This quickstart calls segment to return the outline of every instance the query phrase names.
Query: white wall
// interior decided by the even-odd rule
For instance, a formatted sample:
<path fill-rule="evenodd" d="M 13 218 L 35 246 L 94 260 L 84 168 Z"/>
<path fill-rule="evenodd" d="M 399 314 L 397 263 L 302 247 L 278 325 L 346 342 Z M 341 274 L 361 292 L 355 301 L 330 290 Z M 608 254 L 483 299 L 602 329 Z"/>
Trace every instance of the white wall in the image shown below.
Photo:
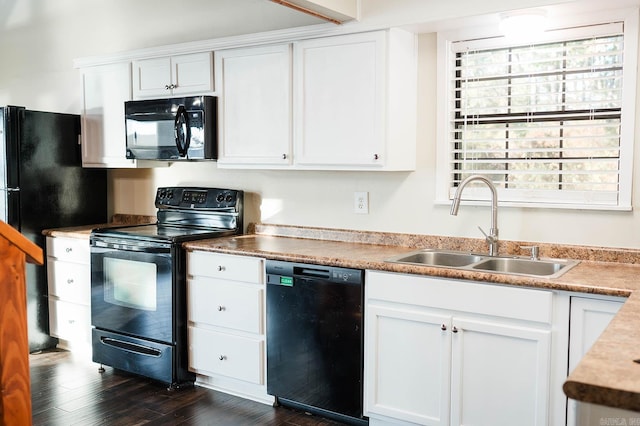
<path fill-rule="evenodd" d="M 167 168 L 136 170 L 113 170 L 110 174 L 114 197 L 111 204 L 112 213 L 154 214 L 153 197 L 156 186 L 188 184 L 238 188 L 247 191 L 247 221 L 423 234 L 481 237 L 476 227 L 488 228 L 490 215 L 488 206 L 462 206 L 458 216 L 449 216 L 449 205 L 435 205 L 435 109 L 437 104 L 435 81 L 435 37 L 432 32 L 419 36 L 418 129 L 417 167 L 415 172 L 338 172 L 227 170 L 205 162 L 175 164 Z M 80 85 L 77 70 L 72 69 L 72 60 L 76 58 L 179 42 L 219 37 L 222 30 L 207 25 L 210 19 L 207 13 L 194 13 L 189 16 L 190 28 L 171 31 L 161 23 L 171 14 L 156 13 L 163 6 L 174 7 L 175 2 L 147 0 L 74 1 L 56 0 L 56 10 L 47 11 L 45 0 L 19 1 L 31 5 L 34 12 L 26 13 L 22 20 L 0 16 L 0 54 L 3 59 L 0 66 L 0 104 L 21 104 L 31 108 L 76 112 L 80 110 Z M 503 239 L 618 247 L 640 248 L 640 217 L 634 212 L 611 212 L 502 208 L 499 213 L 500 234 Z M 363 0 L 364 23 L 377 23 L 394 14 L 392 23 L 420 24 L 437 22 L 438 17 L 458 17 L 467 12 L 478 13 L 512 8 L 510 0 L 444 2 L 432 0 Z M 278 19 L 251 22 L 249 27 L 258 31 L 317 23 L 312 19 L 278 11 Z M 128 13 L 123 16 L 120 8 L 139 3 L 154 12 L 136 27 Z M 370 215 L 360 215 L 353 213 L 353 191 L 370 191 Z M 265 0 L 241 0 L 252 3 L 264 13 L 276 5 Z M 80 5 L 83 9 L 75 12 L 76 19 L 70 21 L 63 12 Z M 214 11 L 206 9 L 206 0 L 191 2 L 213 15 Z M 525 5 L 545 4 L 550 1 L 528 0 Z M 640 165 L 640 148 L 637 148 L 635 164 Z M 40 15 L 48 12 L 50 21 L 43 22 Z M 17 2 L 7 8 L 17 14 Z M 633 200 L 640 199 L 636 188 Z"/>

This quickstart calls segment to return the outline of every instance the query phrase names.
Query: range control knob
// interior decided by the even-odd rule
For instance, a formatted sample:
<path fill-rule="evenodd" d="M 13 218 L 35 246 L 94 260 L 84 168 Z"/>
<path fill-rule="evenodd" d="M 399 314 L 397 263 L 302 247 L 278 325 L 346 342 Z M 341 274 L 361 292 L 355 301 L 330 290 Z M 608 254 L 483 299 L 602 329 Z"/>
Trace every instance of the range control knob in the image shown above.
<path fill-rule="evenodd" d="M 230 202 L 233 200 L 233 196 L 231 194 L 227 194 L 225 198 L 225 201 Z"/>
<path fill-rule="evenodd" d="M 220 203 L 220 202 L 224 201 L 224 194 L 218 194 L 216 197 L 216 201 Z"/>

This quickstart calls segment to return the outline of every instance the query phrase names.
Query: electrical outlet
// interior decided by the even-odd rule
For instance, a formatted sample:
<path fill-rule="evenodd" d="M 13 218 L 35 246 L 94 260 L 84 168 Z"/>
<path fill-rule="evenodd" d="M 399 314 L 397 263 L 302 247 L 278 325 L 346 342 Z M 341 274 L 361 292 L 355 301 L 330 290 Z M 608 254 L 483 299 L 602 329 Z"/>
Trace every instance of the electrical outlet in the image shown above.
<path fill-rule="evenodd" d="M 369 214 L 369 196 L 368 192 L 354 192 L 354 213 L 359 214 Z"/>

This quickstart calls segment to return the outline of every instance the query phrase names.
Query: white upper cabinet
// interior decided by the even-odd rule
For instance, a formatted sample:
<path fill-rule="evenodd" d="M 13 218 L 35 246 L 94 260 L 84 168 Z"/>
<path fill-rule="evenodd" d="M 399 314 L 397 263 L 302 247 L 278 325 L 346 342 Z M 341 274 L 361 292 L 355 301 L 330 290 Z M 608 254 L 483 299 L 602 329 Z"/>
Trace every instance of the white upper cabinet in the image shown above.
<path fill-rule="evenodd" d="M 384 165 L 385 119 L 385 32 L 378 32 L 303 41 L 294 44 L 295 60 L 294 82 L 296 90 L 294 121 L 296 148 L 296 163 L 302 165 Z"/>
<path fill-rule="evenodd" d="M 216 86 L 225 94 L 219 101 L 219 165 L 232 164 L 289 165 L 291 160 L 291 48 L 289 44 L 224 50 L 216 52 Z"/>
<path fill-rule="evenodd" d="M 133 99 L 158 98 L 176 96 L 209 94 L 213 92 L 212 52 L 205 52 L 167 57 L 133 60 Z"/>
<path fill-rule="evenodd" d="M 126 159 L 126 144 L 124 110 L 124 102 L 131 99 L 131 70 L 130 62 L 87 67 L 82 69 L 83 95 L 82 128 L 82 163 L 84 167 L 136 167 L 135 161 Z"/>
<path fill-rule="evenodd" d="M 302 40 L 292 44 L 293 53 L 290 59 L 288 45 L 216 52 L 216 73 L 222 100 L 220 165 L 230 167 L 285 168 L 325 170 L 413 170 L 415 166 L 416 130 L 416 52 L 415 35 L 401 30 L 388 30 Z"/>
<path fill-rule="evenodd" d="M 415 168 L 416 130 L 416 66 L 415 35 L 401 30 L 388 30 L 307 40 L 294 43 L 294 123 L 295 163 L 305 168 L 330 168 L 386 170 L 411 170 Z"/>

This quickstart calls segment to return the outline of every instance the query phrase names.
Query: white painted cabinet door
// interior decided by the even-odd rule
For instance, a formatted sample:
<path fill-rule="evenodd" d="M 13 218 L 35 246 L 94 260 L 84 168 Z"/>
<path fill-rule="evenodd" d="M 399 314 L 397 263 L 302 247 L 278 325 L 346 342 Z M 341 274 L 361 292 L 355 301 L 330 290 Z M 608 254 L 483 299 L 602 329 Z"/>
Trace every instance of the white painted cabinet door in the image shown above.
<path fill-rule="evenodd" d="M 207 94 L 213 92 L 212 52 L 179 55 L 176 56 L 137 60 L 133 61 L 133 99 L 157 98 L 175 96 Z"/>
<path fill-rule="evenodd" d="M 171 73 L 171 61 L 170 57 L 157 58 L 133 61 L 133 95 L 134 99 L 138 99 L 158 97 L 165 97 L 171 95 L 171 91 L 169 86 L 172 82 Z"/>
<path fill-rule="evenodd" d="M 126 146 L 124 110 L 124 102 L 131 99 L 131 64 L 127 62 L 89 67 L 82 69 L 83 87 L 82 136 L 82 161 L 83 167 L 116 167 L 123 168 L 136 166 L 135 161 L 126 159 Z"/>
<path fill-rule="evenodd" d="M 171 57 L 172 70 L 172 82 L 174 86 L 172 91 L 172 95 L 177 96 L 206 94 L 213 91 L 213 64 L 211 51 L 202 53 L 188 54 Z"/>
<path fill-rule="evenodd" d="M 224 50 L 216 52 L 216 85 L 222 95 L 219 100 L 219 120 L 220 149 L 218 162 L 220 166 L 237 164 L 272 165 L 289 165 L 291 161 L 291 48 L 289 44 L 262 47 Z"/>
<path fill-rule="evenodd" d="M 569 356 L 569 372 L 573 371 L 582 357 L 586 354 L 608 325 L 623 304 L 625 300 L 603 300 L 573 296 L 571 300 Z M 630 424 L 629 419 L 638 419 L 638 413 L 620 409 L 593 404 L 580 402 L 568 399 L 567 426 L 586 426 L 608 424 Z"/>
<path fill-rule="evenodd" d="M 548 409 L 551 331 L 514 325 L 454 317 L 452 325 L 451 425 L 532 425 L 543 426 L 548 424 Z"/>
<path fill-rule="evenodd" d="M 409 307 L 389 307 L 372 304 L 367 305 L 366 327 L 367 331 L 365 354 L 365 415 L 378 414 L 391 418 L 427 425 L 449 425 L 449 379 L 451 352 L 450 316 L 429 313 L 413 310 Z"/>
<path fill-rule="evenodd" d="M 294 132 L 296 164 L 312 166 L 326 165 L 383 166 L 385 137 L 385 86 L 386 78 L 385 31 L 306 40 L 294 43 Z"/>

